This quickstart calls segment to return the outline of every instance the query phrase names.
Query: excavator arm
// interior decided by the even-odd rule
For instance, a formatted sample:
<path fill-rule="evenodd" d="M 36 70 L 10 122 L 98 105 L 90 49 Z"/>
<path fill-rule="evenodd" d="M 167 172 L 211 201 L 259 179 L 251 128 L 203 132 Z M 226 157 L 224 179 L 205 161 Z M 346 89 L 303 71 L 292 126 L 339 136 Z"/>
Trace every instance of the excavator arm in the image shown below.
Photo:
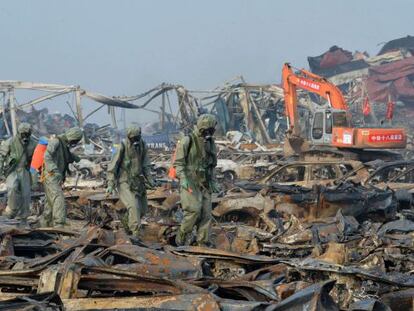
<path fill-rule="evenodd" d="M 303 69 L 301 69 L 299 75 L 294 73 L 291 67 L 288 63 L 285 63 L 282 72 L 282 78 L 285 97 L 285 109 L 289 124 L 290 129 L 297 135 L 299 129 L 297 111 L 297 88 L 300 88 L 316 94 L 326 99 L 332 108 L 340 110 L 349 110 L 342 94 L 338 87 L 324 78 Z"/>

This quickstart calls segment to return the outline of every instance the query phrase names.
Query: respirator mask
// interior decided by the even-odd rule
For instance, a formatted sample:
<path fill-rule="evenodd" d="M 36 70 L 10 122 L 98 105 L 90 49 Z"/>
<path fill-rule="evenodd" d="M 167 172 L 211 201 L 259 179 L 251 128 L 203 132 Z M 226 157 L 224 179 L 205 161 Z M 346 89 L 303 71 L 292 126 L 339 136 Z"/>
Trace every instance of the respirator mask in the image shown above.
<path fill-rule="evenodd" d="M 200 132 L 201 136 L 203 137 L 205 141 L 208 141 L 212 139 L 215 132 L 215 128 L 209 128 L 205 129 L 202 129 Z"/>
<path fill-rule="evenodd" d="M 77 146 L 80 141 L 81 140 L 73 140 L 68 142 L 69 148 L 73 148 Z"/>
<path fill-rule="evenodd" d="M 130 137 L 129 139 L 131 143 L 134 147 L 138 147 L 141 139 L 141 135 L 136 135 L 138 136 Z"/>
<path fill-rule="evenodd" d="M 21 133 L 20 135 L 22 143 L 25 145 L 27 145 L 28 144 L 30 140 L 31 132 L 24 132 L 26 133 Z"/>

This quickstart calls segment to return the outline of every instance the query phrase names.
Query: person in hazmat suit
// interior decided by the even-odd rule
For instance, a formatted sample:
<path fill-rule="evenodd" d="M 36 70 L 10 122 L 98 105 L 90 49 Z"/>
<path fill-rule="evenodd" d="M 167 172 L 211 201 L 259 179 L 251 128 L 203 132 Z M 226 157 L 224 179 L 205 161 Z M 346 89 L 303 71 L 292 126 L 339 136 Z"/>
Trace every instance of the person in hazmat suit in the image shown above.
<path fill-rule="evenodd" d="M 8 198 L 8 211 L 6 210 L 6 216 L 11 219 L 20 219 L 22 225 L 24 225 L 30 213 L 31 193 L 31 184 L 30 165 L 36 144 L 35 140 L 31 137 L 32 131 L 30 124 L 26 123 L 21 123 L 18 128 L 17 135 L 3 142 L 0 147 L 0 175 L 6 177 L 7 192 Z"/>
<path fill-rule="evenodd" d="M 49 140 L 47 148 L 44 157 L 44 166 L 42 176 L 43 184 L 46 197 L 45 209 L 39 223 L 43 227 L 58 227 L 63 228 L 66 223 L 66 210 L 64 194 L 62 187 L 66 177 L 66 174 L 70 174 L 69 168 L 69 164 L 80 161 L 79 157 L 71 152 L 71 148 L 73 148 L 83 139 L 83 131 L 77 127 L 72 127 L 63 134 L 57 136 Z"/>
<path fill-rule="evenodd" d="M 126 129 L 126 138 L 121 143 L 108 166 L 107 179 L 108 179 L 107 194 L 112 194 L 117 187 L 121 201 L 125 206 L 127 210 L 128 220 L 128 225 L 129 229 L 135 237 L 138 237 L 141 222 L 141 218 L 145 213 L 147 209 L 147 201 L 146 190 L 155 186 L 152 178 L 150 174 L 150 160 L 149 162 L 147 147 L 141 136 L 141 128 L 133 126 Z"/>
<path fill-rule="evenodd" d="M 176 174 L 180 181 L 180 198 L 184 216 L 180 227 L 176 236 L 176 245 L 185 245 L 194 227 L 197 229 L 197 244 L 200 246 L 210 246 L 210 234 L 212 205 L 211 198 L 212 192 L 219 192 L 219 187 L 216 181 L 215 174 L 215 168 L 217 164 L 216 145 L 213 137 L 217 123 L 216 118 L 210 114 L 203 114 L 198 118 L 196 126 L 190 135 L 185 136 L 177 143 L 176 155 L 174 163 Z"/>

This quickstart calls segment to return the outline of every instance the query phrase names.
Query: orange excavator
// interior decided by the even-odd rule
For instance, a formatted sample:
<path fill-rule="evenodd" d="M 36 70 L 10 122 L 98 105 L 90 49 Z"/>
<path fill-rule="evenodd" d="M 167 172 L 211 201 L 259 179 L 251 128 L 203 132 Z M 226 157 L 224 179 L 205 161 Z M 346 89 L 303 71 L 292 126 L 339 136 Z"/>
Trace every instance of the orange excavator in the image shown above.
<path fill-rule="evenodd" d="M 405 149 L 407 137 L 404 128 L 398 128 L 385 127 L 377 128 L 358 128 L 352 127 L 347 105 L 341 92 L 338 87 L 324 78 L 303 69 L 296 73 L 294 73 L 290 65 L 285 62 L 282 72 L 282 77 L 284 92 L 285 108 L 288 124 L 288 129 L 285 144 L 285 151 L 288 155 L 294 153 L 299 154 L 309 149 L 310 145 L 334 147 L 344 150 L 355 151 L 359 152 L 364 149 Z M 313 115 L 310 139 L 304 139 L 301 135 L 298 113 L 297 92 L 297 88 L 303 89 L 316 94 L 323 98 L 327 101 L 327 108 L 317 107 Z"/>

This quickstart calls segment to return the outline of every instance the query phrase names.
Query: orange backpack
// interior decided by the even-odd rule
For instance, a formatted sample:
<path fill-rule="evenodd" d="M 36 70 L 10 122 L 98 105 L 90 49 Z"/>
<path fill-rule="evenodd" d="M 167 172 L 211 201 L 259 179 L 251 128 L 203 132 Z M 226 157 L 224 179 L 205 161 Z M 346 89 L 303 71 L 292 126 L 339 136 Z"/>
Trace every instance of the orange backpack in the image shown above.
<path fill-rule="evenodd" d="M 48 145 L 48 141 L 45 137 L 41 137 L 35 149 L 32 157 L 32 161 L 30 166 L 32 171 L 35 171 L 40 172 L 43 166 L 44 162 L 44 156 Z"/>
<path fill-rule="evenodd" d="M 172 156 L 171 161 L 171 165 L 169 169 L 168 176 L 170 179 L 175 180 L 177 179 L 176 170 L 174 166 L 175 158 L 176 160 L 177 147 L 176 147 Z"/>
<path fill-rule="evenodd" d="M 180 143 L 180 140 L 178 140 L 173 154 L 171 160 L 171 165 L 169 169 L 168 176 L 171 180 L 177 180 L 178 178 L 176 174 L 176 170 L 174 166 L 174 161 L 175 163 L 176 157 L 177 149 Z M 191 135 L 186 135 L 189 137 L 190 141 L 189 146 L 187 152 L 190 150 L 192 142 L 192 138 Z M 188 157 L 188 153 L 184 156 L 187 158 Z"/>

